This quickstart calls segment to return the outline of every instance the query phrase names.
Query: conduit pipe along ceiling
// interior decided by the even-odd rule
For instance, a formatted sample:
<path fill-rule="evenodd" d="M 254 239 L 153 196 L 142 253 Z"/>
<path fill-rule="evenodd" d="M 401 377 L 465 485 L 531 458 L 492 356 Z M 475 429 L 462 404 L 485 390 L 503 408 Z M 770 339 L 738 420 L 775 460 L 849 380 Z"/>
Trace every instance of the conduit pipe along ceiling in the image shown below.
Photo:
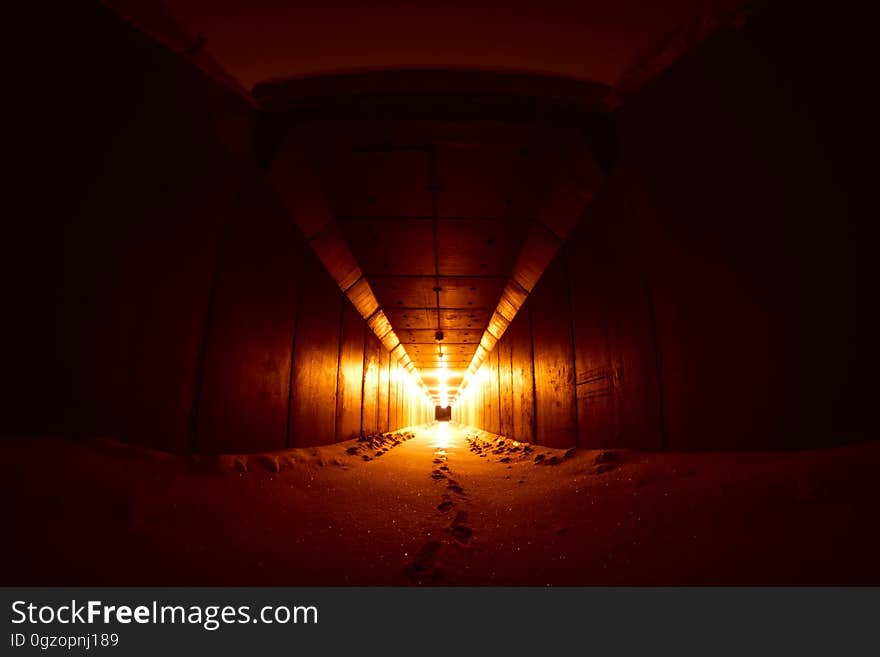
<path fill-rule="evenodd" d="M 611 140 L 604 85 L 525 75 L 464 72 L 410 71 L 282 81 L 258 85 L 254 93 L 263 110 L 257 143 L 272 184 L 328 270 L 390 352 L 413 374 L 432 403 L 443 406 L 453 403 L 504 332 L 563 241 L 584 212 L 607 169 Z"/>

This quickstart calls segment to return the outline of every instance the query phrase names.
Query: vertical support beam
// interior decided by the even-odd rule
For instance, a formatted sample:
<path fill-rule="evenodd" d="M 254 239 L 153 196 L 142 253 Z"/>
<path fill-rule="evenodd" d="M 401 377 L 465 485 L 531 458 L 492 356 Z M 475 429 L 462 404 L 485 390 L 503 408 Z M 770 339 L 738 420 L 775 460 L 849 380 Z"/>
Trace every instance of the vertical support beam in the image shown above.
<path fill-rule="evenodd" d="M 647 274 L 643 274 L 643 285 L 647 307 L 650 331 L 655 361 L 655 368 L 658 403 L 658 414 L 660 445 L 660 450 L 666 450 L 668 443 L 666 432 L 664 393 L 663 372 L 662 356 L 657 333 L 655 312 L 652 292 Z"/>
<path fill-rule="evenodd" d="M 345 298 L 343 297 L 341 302 L 338 320 L 337 357 L 336 372 L 334 429 L 334 439 L 338 439 L 339 434 L 340 414 L 342 409 L 340 407 L 341 401 L 340 388 L 340 384 L 343 344 L 343 333 L 345 305 Z"/>
<path fill-rule="evenodd" d="M 535 376 L 535 358 L 534 331 L 533 314 L 531 304 L 528 304 L 528 322 L 530 349 L 531 369 L 532 403 L 531 413 L 532 429 L 532 441 L 537 442 L 538 430 L 537 414 L 536 410 L 537 400 L 537 388 Z"/>
<path fill-rule="evenodd" d="M 365 396 L 366 380 L 368 372 L 367 351 L 367 339 L 364 335 L 362 355 L 362 375 L 361 379 L 360 410 L 360 414 L 359 435 L 364 436 L 364 408 Z"/>
<path fill-rule="evenodd" d="M 291 425 L 291 415 L 293 404 L 295 368 L 297 364 L 296 351 L 297 338 L 303 304 L 302 303 L 304 282 L 303 275 L 303 267 L 300 265 L 297 278 L 299 282 L 296 303 L 296 315 L 291 343 L 290 365 L 288 387 L 288 397 L 287 420 L 285 435 L 285 444 L 286 448 L 291 448 L 291 443 L 290 429 Z"/>
<path fill-rule="evenodd" d="M 212 282 L 206 309 L 204 324 L 200 343 L 196 366 L 193 397 L 189 425 L 189 449 L 191 453 L 196 453 L 198 449 L 198 425 L 201 401 L 204 382 L 204 373 L 210 335 L 213 319 L 214 309 L 220 269 L 220 257 L 218 262 Z"/>
<path fill-rule="evenodd" d="M 562 261 L 565 284 L 565 297 L 568 310 L 570 344 L 571 346 L 571 366 L 572 370 L 571 391 L 574 401 L 574 437 L 576 445 L 580 435 L 579 424 L 580 420 L 578 412 L 577 393 L 577 383 L 578 379 L 577 366 L 577 348 L 575 339 L 574 312 L 572 300 L 572 280 L 569 267 L 568 250 L 564 247 L 559 251 L 559 256 Z"/>

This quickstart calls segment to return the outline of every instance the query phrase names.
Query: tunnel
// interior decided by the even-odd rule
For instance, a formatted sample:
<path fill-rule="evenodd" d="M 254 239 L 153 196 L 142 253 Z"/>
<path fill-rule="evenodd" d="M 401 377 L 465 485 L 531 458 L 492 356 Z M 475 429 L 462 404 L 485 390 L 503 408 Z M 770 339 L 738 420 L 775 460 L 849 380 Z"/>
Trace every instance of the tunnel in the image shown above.
<path fill-rule="evenodd" d="M 639 22 L 601 2 L 559 3 L 554 30 L 544 30 L 535 11 L 477 2 L 478 18 L 398 15 L 375 26 L 345 2 L 353 20 L 311 13 L 312 27 L 286 15 L 181 1 L 120 0 L 77 4 L 21 19 L 7 136 L 12 170 L 3 237 L 3 380 L 0 392 L 5 527 L 15 530 L 3 547 L 6 584 L 263 585 L 878 584 L 878 337 L 877 120 L 868 100 L 876 79 L 870 23 L 849 3 L 669 1 Z M 363 53 L 349 30 L 362 21 L 377 32 Z M 519 46 L 492 50 L 506 36 Z"/>

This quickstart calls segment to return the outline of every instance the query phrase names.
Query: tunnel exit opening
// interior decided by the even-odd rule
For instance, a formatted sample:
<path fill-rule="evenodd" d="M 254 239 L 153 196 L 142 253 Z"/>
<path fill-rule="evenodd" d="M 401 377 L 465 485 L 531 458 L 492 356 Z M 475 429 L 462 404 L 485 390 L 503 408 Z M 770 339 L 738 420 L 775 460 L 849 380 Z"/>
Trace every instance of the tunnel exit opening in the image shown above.
<path fill-rule="evenodd" d="M 447 406 L 435 405 L 435 411 L 434 415 L 435 417 L 435 421 L 442 422 L 447 422 L 451 421 L 451 407 Z"/>

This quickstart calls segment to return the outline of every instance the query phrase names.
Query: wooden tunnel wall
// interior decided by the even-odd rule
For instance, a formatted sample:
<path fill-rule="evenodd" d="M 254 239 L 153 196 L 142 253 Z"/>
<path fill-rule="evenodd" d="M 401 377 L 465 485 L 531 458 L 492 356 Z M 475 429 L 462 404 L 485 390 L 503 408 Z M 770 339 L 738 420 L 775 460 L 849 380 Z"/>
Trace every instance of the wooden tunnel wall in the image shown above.
<path fill-rule="evenodd" d="M 549 445 L 620 446 L 669 449 L 806 446 L 877 433 L 878 343 L 875 163 L 878 124 L 868 109 L 875 57 L 867 25 L 846 12 L 819 12 L 808 2 L 782 8 L 703 44 L 623 104 L 615 114 L 620 141 L 618 162 L 579 226 L 496 347 L 468 398 L 454 409 L 458 421 Z M 97 6 L 69 2 L 51 24 L 40 22 L 42 48 L 20 46 L 30 57 L 27 77 L 11 81 L 17 91 L 7 156 L 13 166 L 0 259 L 3 313 L 0 335 L 4 349 L 0 412 L 3 434 L 52 432 L 111 437 L 172 450 L 249 451 L 328 442 L 423 421 L 431 417 L 313 256 L 251 160 L 255 110 L 239 95 Z"/>
<path fill-rule="evenodd" d="M 782 4 L 739 29 L 723 32 L 679 61 L 616 111 L 620 153 L 608 181 L 482 369 L 468 395 L 453 411 L 458 422 L 553 446 L 707 449 L 797 447 L 841 442 L 877 435 L 878 367 L 878 236 L 873 154 L 877 152 L 877 123 L 867 110 L 872 43 L 867 32 L 851 14 L 819 11 L 812 4 Z"/>
<path fill-rule="evenodd" d="M 22 208 L 4 242 L 4 299 L 3 344 L 8 345 L 2 394 L 2 434 L 51 432 L 114 438 L 162 449 L 199 452 L 252 451 L 321 444 L 424 422 L 432 411 L 411 389 L 404 374 L 325 271 L 250 159 L 255 110 L 243 97 L 98 7 L 70 12 L 44 63 L 46 79 L 23 81 L 30 95 L 19 146 L 15 204 Z"/>

